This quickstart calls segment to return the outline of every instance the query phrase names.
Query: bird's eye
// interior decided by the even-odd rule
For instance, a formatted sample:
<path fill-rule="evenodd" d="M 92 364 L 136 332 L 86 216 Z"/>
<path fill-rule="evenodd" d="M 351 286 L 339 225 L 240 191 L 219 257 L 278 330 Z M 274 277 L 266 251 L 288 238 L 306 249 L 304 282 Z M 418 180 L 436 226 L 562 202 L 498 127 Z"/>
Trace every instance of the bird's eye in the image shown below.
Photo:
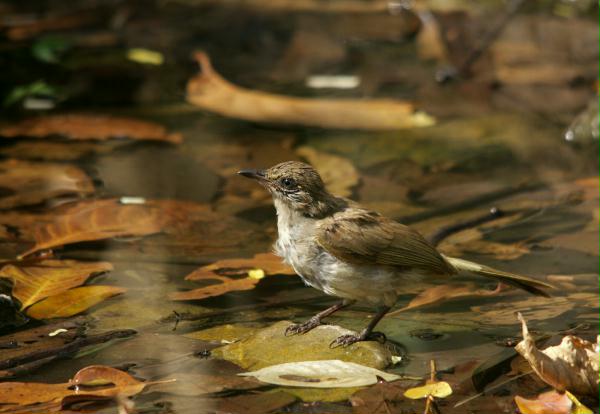
<path fill-rule="evenodd" d="M 293 188 L 294 187 L 296 183 L 295 182 L 292 178 L 286 177 L 280 180 L 281 185 L 286 188 L 289 189 Z"/>

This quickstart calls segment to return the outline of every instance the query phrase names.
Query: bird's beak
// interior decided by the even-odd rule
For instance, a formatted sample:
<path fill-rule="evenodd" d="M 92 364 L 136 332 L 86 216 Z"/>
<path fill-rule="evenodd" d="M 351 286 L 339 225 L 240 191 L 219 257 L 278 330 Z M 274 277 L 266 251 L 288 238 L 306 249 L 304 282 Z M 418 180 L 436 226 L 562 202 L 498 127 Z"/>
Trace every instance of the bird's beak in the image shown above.
<path fill-rule="evenodd" d="M 250 178 L 257 180 L 262 181 L 266 180 L 265 170 L 249 169 L 245 169 L 247 170 L 241 170 L 236 173 L 245 177 Z"/>

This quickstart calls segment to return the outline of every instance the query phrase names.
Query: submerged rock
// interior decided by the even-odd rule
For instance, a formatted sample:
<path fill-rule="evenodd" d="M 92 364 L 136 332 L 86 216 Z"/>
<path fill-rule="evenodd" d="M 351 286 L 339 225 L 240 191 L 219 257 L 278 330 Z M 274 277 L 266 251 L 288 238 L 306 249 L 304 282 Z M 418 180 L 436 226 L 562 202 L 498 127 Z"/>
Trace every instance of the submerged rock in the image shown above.
<path fill-rule="evenodd" d="M 392 354 L 385 346 L 377 342 L 372 341 L 356 343 L 344 348 L 340 347 L 332 349 L 328 346 L 333 340 L 342 335 L 356 333 L 335 325 L 322 325 L 303 335 L 289 336 L 284 335 L 285 329 L 292 323 L 289 321 L 281 321 L 270 326 L 259 330 L 237 342 L 224 346 L 213 351 L 213 356 L 222 358 L 232 362 L 246 369 L 256 370 L 272 365 L 290 362 L 318 360 L 331 360 L 338 359 L 343 361 L 352 362 L 379 369 L 384 368 L 391 363 Z"/>

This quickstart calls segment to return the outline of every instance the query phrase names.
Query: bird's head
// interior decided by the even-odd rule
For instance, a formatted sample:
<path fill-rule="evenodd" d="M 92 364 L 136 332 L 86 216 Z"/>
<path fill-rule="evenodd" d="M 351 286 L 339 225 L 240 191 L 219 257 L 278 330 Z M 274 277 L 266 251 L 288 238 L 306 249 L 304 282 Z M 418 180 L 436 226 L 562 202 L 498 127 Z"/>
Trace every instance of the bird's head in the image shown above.
<path fill-rule="evenodd" d="M 242 170 L 237 173 L 243 176 L 254 179 L 270 191 L 277 205 L 281 203 L 286 207 L 312 217 L 321 215 L 328 209 L 328 205 L 335 202 L 336 198 L 328 193 L 320 176 L 316 170 L 308 164 L 296 161 L 286 161 L 265 170 Z"/>

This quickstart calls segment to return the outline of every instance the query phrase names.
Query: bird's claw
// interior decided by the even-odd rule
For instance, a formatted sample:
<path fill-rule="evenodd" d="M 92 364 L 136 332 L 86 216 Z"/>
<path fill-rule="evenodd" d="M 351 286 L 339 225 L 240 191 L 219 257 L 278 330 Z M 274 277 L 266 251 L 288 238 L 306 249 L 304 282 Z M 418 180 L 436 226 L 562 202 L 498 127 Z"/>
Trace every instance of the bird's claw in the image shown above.
<path fill-rule="evenodd" d="M 305 333 L 311 330 L 320 325 L 321 321 L 317 318 L 312 318 L 307 321 L 303 323 L 299 324 L 293 324 L 287 327 L 285 331 L 285 336 L 291 336 Z"/>
<path fill-rule="evenodd" d="M 331 342 L 329 346 L 331 349 L 336 348 L 342 346 L 342 347 L 346 347 L 352 344 L 363 340 L 360 336 L 356 335 L 348 334 L 347 335 L 343 335 L 337 338 Z"/>
<path fill-rule="evenodd" d="M 384 333 L 378 332 L 372 332 L 367 334 L 363 333 L 359 335 L 355 335 L 349 334 L 340 336 L 330 343 L 329 347 L 333 349 L 339 347 L 346 347 L 357 342 L 372 340 L 382 343 L 384 343 L 387 339 Z"/>

